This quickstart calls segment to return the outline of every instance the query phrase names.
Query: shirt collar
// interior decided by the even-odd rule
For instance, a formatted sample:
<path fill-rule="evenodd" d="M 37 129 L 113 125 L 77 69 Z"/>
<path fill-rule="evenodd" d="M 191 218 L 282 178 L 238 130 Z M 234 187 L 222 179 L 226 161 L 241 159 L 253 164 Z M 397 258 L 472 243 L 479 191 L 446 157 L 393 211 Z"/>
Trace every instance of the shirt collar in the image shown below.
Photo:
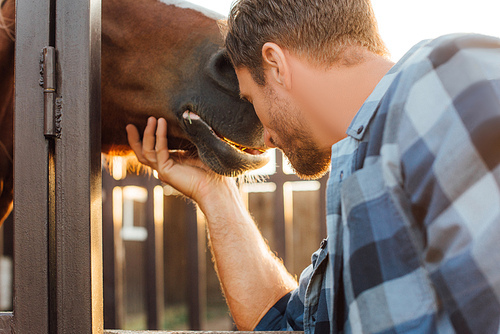
<path fill-rule="evenodd" d="M 406 53 L 385 75 L 379 82 L 373 91 L 364 103 L 355 116 L 347 130 L 346 134 L 358 140 L 361 140 L 381 100 L 384 96 L 394 80 L 396 78 L 407 59 L 409 58 L 428 41 L 423 41 L 417 44 Z"/>

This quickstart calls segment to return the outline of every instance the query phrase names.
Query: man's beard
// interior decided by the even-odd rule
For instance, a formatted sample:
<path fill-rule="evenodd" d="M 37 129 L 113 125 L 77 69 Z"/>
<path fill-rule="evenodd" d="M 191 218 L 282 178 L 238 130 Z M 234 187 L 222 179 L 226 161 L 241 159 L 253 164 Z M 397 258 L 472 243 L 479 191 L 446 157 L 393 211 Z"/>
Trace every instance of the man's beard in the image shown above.
<path fill-rule="evenodd" d="M 271 127 L 279 136 L 279 138 L 271 138 L 271 142 L 283 151 L 298 176 L 303 179 L 317 179 L 324 175 L 329 169 L 331 154 L 331 149 L 321 150 L 313 141 L 310 134 L 312 132 L 306 127 L 305 122 L 301 122 L 299 109 L 293 106 L 287 101 L 278 97 L 272 88 L 267 88 L 266 93 L 270 105 L 268 110 L 270 110 L 270 123 Z"/>

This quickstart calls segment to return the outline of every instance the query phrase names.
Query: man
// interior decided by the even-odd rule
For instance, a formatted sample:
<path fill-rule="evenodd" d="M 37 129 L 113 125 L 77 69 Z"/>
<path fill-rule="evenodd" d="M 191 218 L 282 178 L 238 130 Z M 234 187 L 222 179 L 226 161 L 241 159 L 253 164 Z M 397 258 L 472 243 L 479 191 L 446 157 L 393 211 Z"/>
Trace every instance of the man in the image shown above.
<path fill-rule="evenodd" d="M 214 259 L 224 293 L 236 324 L 243 330 L 303 329 L 307 332 L 353 332 L 358 333 L 427 332 L 498 333 L 500 317 L 500 110 L 500 40 L 479 35 L 452 35 L 420 43 L 395 65 L 386 58 L 386 50 L 379 36 L 371 5 L 367 0 L 240 0 L 233 5 L 228 22 L 226 45 L 239 80 L 241 96 L 251 102 L 264 126 L 267 146 L 282 149 L 300 176 L 317 177 L 330 169 L 327 212 L 328 239 L 312 257 L 313 264 L 302 273 L 298 285 L 268 248 L 244 207 L 232 179 L 211 177 L 198 161 L 177 162 L 170 158 L 167 148 L 165 120 L 150 119 L 141 144 L 136 127 L 128 126 L 129 141 L 140 161 L 158 170 L 160 178 L 196 201 L 206 215 Z"/>

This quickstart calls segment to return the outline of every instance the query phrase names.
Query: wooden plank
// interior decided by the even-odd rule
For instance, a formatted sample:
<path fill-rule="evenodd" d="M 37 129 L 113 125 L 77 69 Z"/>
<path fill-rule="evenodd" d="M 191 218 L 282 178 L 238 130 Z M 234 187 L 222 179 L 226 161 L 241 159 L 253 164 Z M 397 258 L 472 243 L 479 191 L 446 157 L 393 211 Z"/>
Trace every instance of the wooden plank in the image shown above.
<path fill-rule="evenodd" d="M 276 151 L 276 159 L 277 173 L 270 177 L 270 181 L 276 183 L 275 200 L 274 225 L 275 247 L 274 251 L 276 251 L 278 255 L 283 261 L 287 265 L 287 253 L 286 255 L 287 241 L 289 240 L 285 240 L 286 235 L 285 224 L 284 201 L 284 193 L 283 186 L 286 180 L 286 176 L 283 172 L 282 166 L 285 162 L 282 155 L 281 151 Z"/>
<path fill-rule="evenodd" d="M 56 265 L 56 280 L 54 289 L 57 303 L 54 327 L 51 323 L 51 330 L 63 333 L 103 333 L 102 259 L 101 174 L 100 139 L 100 26 L 101 11 L 100 0 L 56 0 L 56 33 L 55 46 L 58 52 L 58 65 L 57 92 L 62 99 L 61 137 L 56 140 L 55 155 L 55 200 L 56 215 L 55 219 L 56 255 L 49 260 Z"/>
<path fill-rule="evenodd" d="M 274 218 L 275 210 L 281 210 L 276 207 L 274 202 L 275 198 L 275 192 L 253 192 L 248 194 L 248 202 L 247 207 L 263 236 L 268 242 L 271 249 L 275 252 L 277 240 L 283 237 L 282 235 L 276 236 L 275 233 L 274 224 L 275 220 Z"/>
<path fill-rule="evenodd" d="M 186 218 L 187 210 L 183 208 L 187 205 L 186 200 L 176 196 L 165 196 L 164 205 L 164 258 L 165 264 L 164 268 L 165 286 L 164 293 L 166 305 L 174 305 L 182 303 L 186 300 L 188 278 L 187 273 L 187 233 Z"/>
<path fill-rule="evenodd" d="M 188 281 L 187 286 L 188 308 L 189 328 L 193 330 L 200 330 L 204 328 L 206 319 L 206 282 L 205 251 L 205 228 L 200 229 L 201 225 L 197 220 L 196 206 L 193 202 L 189 202 L 186 206 L 186 225 L 187 231 L 186 235 L 187 239 L 187 277 Z"/>
<path fill-rule="evenodd" d="M 48 199 L 48 144 L 44 136 L 43 99 L 43 89 L 39 86 L 40 74 L 40 55 L 43 47 L 48 46 L 50 41 L 50 25 L 49 18 L 51 14 L 50 1 L 30 0 L 32 1 L 17 1 L 16 18 L 16 39 L 15 56 L 16 60 L 15 81 L 14 156 L 15 160 L 14 169 L 14 204 L 15 208 L 14 217 L 14 274 L 14 307 L 15 311 L 14 326 L 16 333 L 45 333 L 49 331 L 48 274 L 48 259 L 47 255 L 48 243 L 48 209 L 47 205 Z"/>
<path fill-rule="evenodd" d="M 102 175 L 103 189 L 106 193 L 103 196 L 102 218 L 103 224 L 103 284 L 104 306 L 104 328 L 122 328 L 123 318 L 123 244 L 121 239 L 120 232 L 122 221 L 114 222 L 113 217 L 113 187 L 118 184 L 109 173 L 103 171 Z"/>
<path fill-rule="evenodd" d="M 261 331 L 257 332 L 247 331 L 141 331 L 119 330 L 106 330 L 103 334 L 288 334 L 286 333 L 293 334 L 303 334 L 303 331 L 288 331 L 290 332 L 284 331 Z"/>
<path fill-rule="evenodd" d="M 13 333 L 13 314 L 9 312 L 0 312 L 0 334 L 9 334 Z"/>
<path fill-rule="evenodd" d="M 293 219 L 292 234 L 293 246 L 291 251 L 293 252 L 293 263 L 292 270 L 290 269 L 291 274 L 299 277 L 301 273 L 307 266 L 311 264 L 311 254 L 318 249 L 322 239 L 320 236 L 320 222 L 323 215 L 319 210 L 315 210 L 319 202 L 320 196 L 320 192 L 316 190 L 311 191 L 293 191 L 292 197 L 293 213 Z"/>
<path fill-rule="evenodd" d="M 146 227 L 148 236 L 145 243 L 145 260 L 144 258 L 145 268 L 147 324 L 147 329 L 160 329 L 162 321 L 162 317 L 164 308 L 163 289 L 164 284 L 163 279 L 163 231 L 162 229 L 163 221 L 160 223 L 155 221 L 154 212 L 154 188 L 160 182 L 152 177 L 150 178 L 140 178 L 143 182 L 142 186 L 148 190 L 148 198 L 146 204 Z"/>

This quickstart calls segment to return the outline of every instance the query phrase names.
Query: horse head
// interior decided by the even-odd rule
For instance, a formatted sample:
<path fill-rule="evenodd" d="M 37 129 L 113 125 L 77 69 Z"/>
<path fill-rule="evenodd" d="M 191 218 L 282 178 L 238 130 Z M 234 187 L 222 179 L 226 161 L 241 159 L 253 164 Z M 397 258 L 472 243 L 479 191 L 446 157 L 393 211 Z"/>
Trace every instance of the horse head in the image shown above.
<path fill-rule="evenodd" d="M 163 0 L 103 0 L 102 40 L 102 103 L 103 151 L 128 150 L 124 129 L 127 123 L 132 123 L 143 129 L 148 116 L 163 117 L 168 121 L 169 150 L 185 150 L 199 156 L 202 161 L 215 172 L 222 175 L 238 175 L 246 170 L 260 167 L 268 161 L 264 154 L 263 129 L 251 104 L 240 99 L 237 76 L 222 47 L 223 39 L 218 26 L 219 15 L 202 9 L 183 1 Z"/>
<path fill-rule="evenodd" d="M 125 125 L 132 123 L 143 129 L 149 116 L 164 117 L 168 122 L 169 149 L 186 151 L 198 156 L 215 172 L 222 175 L 236 175 L 263 165 L 268 161 L 263 153 L 263 128 L 250 104 L 240 99 L 237 77 L 221 46 L 223 41 L 218 25 L 219 15 L 179 0 L 102 0 L 102 49 L 101 62 L 102 84 L 102 151 L 107 154 L 131 152 L 126 139 Z M 0 0 L 0 225 L 12 210 L 13 192 L 13 166 L 12 159 L 13 137 L 14 57 L 14 0 Z"/>

